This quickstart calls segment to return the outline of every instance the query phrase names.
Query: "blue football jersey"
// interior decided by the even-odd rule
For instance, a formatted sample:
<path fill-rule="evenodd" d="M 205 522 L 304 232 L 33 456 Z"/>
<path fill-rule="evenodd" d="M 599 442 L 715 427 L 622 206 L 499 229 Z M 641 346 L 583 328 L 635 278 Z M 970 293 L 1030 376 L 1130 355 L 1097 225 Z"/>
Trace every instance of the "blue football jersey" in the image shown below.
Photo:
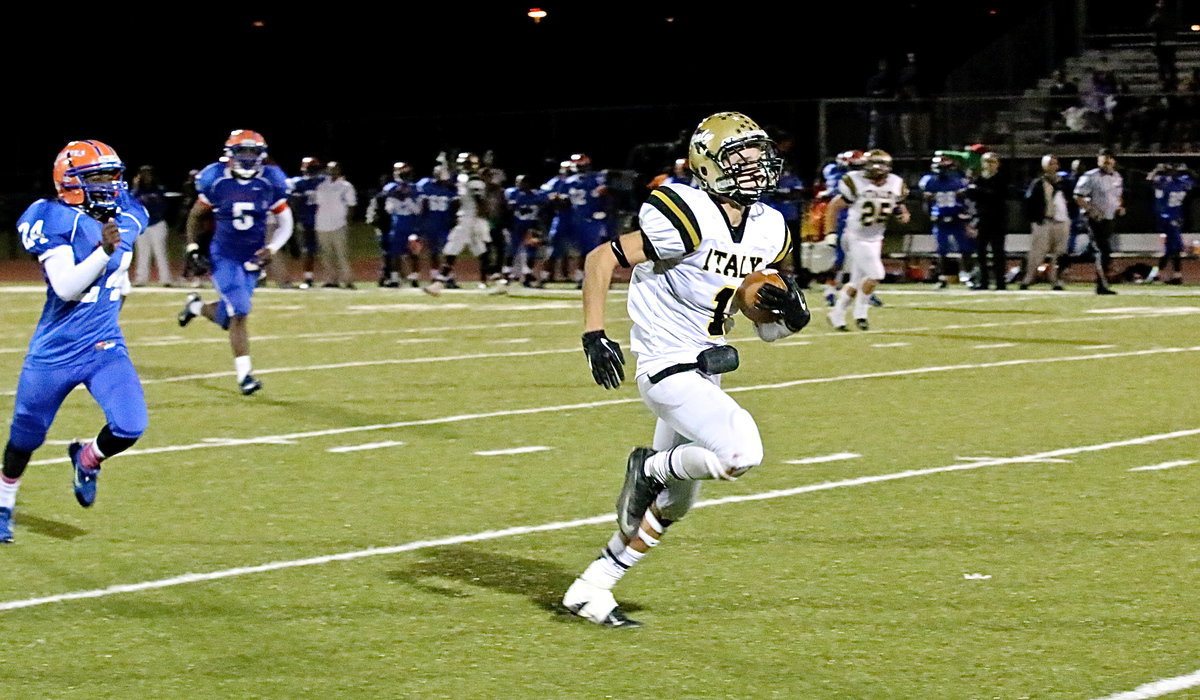
<path fill-rule="evenodd" d="M 586 222 L 605 218 L 604 201 L 602 189 L 606 187 L 606 180 L 603 174 L 591 172 L 580 172 L 565 179 L 564 186 L 571 205 L 571 211 L 576 222 Z"/>
<path fill-rule="evenodd" d="M 113 219 L 122 233 L 120 243 L 111 256 L 104 271 L 93 284 L 75 299 L 64 301 L 48 286 L 46 300 L 41 317 L 31 340 L 25 364 L 34 367 L 64 367 L 87 361 L 91 353 L 126 346 L 118 322 L 123 293 L 128 283 L 128 268 L 132 260 L 134 242 L 147 226 L 148 216 L 144 207 L 126 191 L 117 198 L 117 216 Z M 100 244 L 103 224 L 76 207 L 69 206 L 56 199 L 39 199 L 26 209 L 18 221 L 18 231 L 25 249 L 43 261 L 51 250 L 63 246 L 71 247 L 76 265 L 89 257 Z"/>
<path fill-rule="evenodd" d="M 953 173 L 926 173 L 919 182 L 919 187 L 922 191 L 933 195 L 930 205 L 931 217 L 938 221 L 945 222 L 958 221 L 966 215 L 963 195 L 969 184 L 965 177 L 957 172 Z"/>
<path fill-rule="evenodd" d="M 539 223 L 549 202 L 549 196 L 547 192 L 539 189 L 524 190 L 514 186 L 506 189 L 504 193 L 506 203 L 513 216 L 513 234 L 522 234 Z"/>
<path fill-rule="evenodd" d="M 423 210 L 422 223 L 423 230 L 430 232 L 447 232 L 453 228 L 456 219 L 453 204 L 457 197 L 457 187 L 454 182 L 437 180 L 433 178 L 427 177 L 418 181 L 416 186 L 420 202 Z"/>
<path fill-rule="evenodd" d="M 1154 193 L 1154 211 L 1158 217 L 1176 220 L 1183 220 L 1183 205 L 1188 193 L 1193 187 L 1193 180 L 1188 174 L 1179 174 L 1177 175 L 1157 175 L 1152 182 Z"/>
<path fill-rule="evenodd" d="M 166 210 L 166 202 L 164 190 L 161 186 L 155 186 L 148 188 L 138 188 L 132 190 L 132 195 L 146 210 L 148 217 L 148 226 L 159 223 L 164 219 Z"/>
<path fill-rule="evenodd" d="M 393 234 L 407 235 L 417 232 L 421 211 L 421 199 L 414 183 L 393 181 L 384 185 L 382 192 L 384 198 L 386 211 L 391 215 L 391 230 Z"/>
<path fill-rule="evenodd" d="M 252 260 L 256 252 L 265 245 L 266 240 L 268 213 L 281 211 L 287 204 L 288 192 L 287 178 L 278 166 L 266 165 L 260 175 L 250 180 L 239 180 L 231 174 L 224 163 L 216 162 L 206 167 L 195 179 L 199 197 L 213 208 L 215 227 L 211 250 L 211 255 L 240 263 Z"/>
<path fill-rule="evenodd" d="M 317 206 L 316 195 L 316 189 L 326 178 L 322 175 L 313 175 L 287 178 L 289 206 L 292 208 L 298 224 L 308 230 L 314 230 Z"/>
<path fill-rule="evenodd" d="M 786 221 L 797 221 L 800 217 L 800 202 L 796 195 L 803 191 L 804 184 L 797 176 L 790 172 L 785 172 L 779 179 L 773 192 L 769 192 L 763 199 L 764 203 L 780 212 Z"/>
<path fill-rule="evenodd" d="M 822 170 L 822 177 L 825 183 L 825 191 L 829 193 L 831 198 L 838 190 L 838 184 L 846 171 L 836 163 L 827 163 Z"/>

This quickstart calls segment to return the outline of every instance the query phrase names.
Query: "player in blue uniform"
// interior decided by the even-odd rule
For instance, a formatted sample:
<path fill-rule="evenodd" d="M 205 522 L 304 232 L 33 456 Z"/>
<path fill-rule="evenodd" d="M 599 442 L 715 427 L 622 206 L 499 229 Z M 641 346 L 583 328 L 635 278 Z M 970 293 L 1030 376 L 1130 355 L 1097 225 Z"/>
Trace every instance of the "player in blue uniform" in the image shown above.
<path fill-rule="evenodd" d="M 504 191 L 505 202 L 510 216 L 509 229 L 510 236 L 503 271 L 510 281 L 520 278 L 522 262 L 529 269 L 523 274 L 525 286 L 531 286 L 536 278 L 537 252 L 543 242 L 545 226 L 544 219 L 550 201 L 549 194 L 543 190 L 534 187 L 531 178 L 526 175 L 518 175 L 515 179 L 515 184 Z"/>
<path fill-rule="evenodd" d="M 416 252 L 421 248 L 419 235 L 422 205 L 421 197 L 413 180 L 413 169 L 407 162 L 395 162 L 393 166 L 392 181 L 385 184 L 378 196 L 388 220 L 386 230 L 381 229 L 380 243 L 383 257 L 383 268 L 379 285 L 387 287 L 399 287 L 400 258 L 406 259 L 409 267 L 408 279 L 415 288 L 419 282 L 419 260 Z"/>
<path fill-rule="evenodd" d="M 793 241 L 800 241 L 801 205 L 805 186 L 802 180 L 785 164 L 774 189 L 762 199 L 763 203 L 775 209 L 781 213 L 790 232 Z M 802 246 L 798 244 L 792 247 L 793 267 L 796 274 L 802 274 L 803 265 L 801 260 Z M 806 275 L 800 284 L 807 285 L 808 279 Z"/>
<path fill-rule="evenodd" d="M 672 172 L 664 179 L 664 184 L 679 184 L 691 187 L 694 187 L 694 178 L 688 166 L 687 158 L 680 158 L 675 160 L 672 168 Z"/>
<path fill-rule="evenodd" d="M 1148 276 L 1147 281 L 1153 281 L 1167 266 L 1168 262 L 1172 263 L 1175 272 L 1171 279 L 1165 280 L 1167 284 L 1182 284 L 1182 267 L 1184 202 L 1194 185 L 1193 177 L 1185 164 L 1158 164 L 1155 169 L 1148 174 L 1147 179 L 1152 185 L 1154 196 L 1154 209 L 1157 231 L 1164 235 L 1164 254 Z"/>
<path fill-rule="evenodd" d="M 547 263 L 547 276 L 550 281 L 569 279 L 567 257 L 573 235 L 572 231 L 573 217 L 566 181 L 572 174 L 572 163 L 568 160 L 560 161 L 558 174 L 542 185 L 541 189 L 548 194 L 553 214 L 549 230 L 550 251 Z"/>
<path fill-rule="evenodd" d="M 288 243 L 288 250 L 295 257 L 301 257 L 303 266 L 303 281 L 299 288 L 308 289 L 313 286 L 316 253 L 318 249 L 315 225 L 316 207 L 316 188 L 325 180 L 323 164 L 316 157 L 306 157 L 301 160 L 300 175 L 287 179 L 289 207 L 293 210 L 294 223 L 297 235 L 291 238 Z"/>
<path fill-rule="evenodd" d="M 606 208 L 608 190 L 605 175 L 592 170 L 591 159 L 586 154 L 578 153 L 572 155 L 570 159 L 572 174 L 565 180 L 564 184 L 571 209 L 571 231 L 570 244 L 577 256 L 577 265 L 575 275 L 577 286 L 582 287 L 584 259 L 589 252 L 599 245 L 606 235 L 608 214 Z"/>
<path fill-rule="evenodd" d="M 433 168 L 431 177 L 422 178 L 416 185 L 421 209 L 419 229 L 425 248 L 429 250 L 431 275 L 435 275 L 441 264 L 441 253 L 456 222 L 456 205 L 458 190 L 448 165 L 440 163 Z"/>
<path fill-rule="evenodd" d="M 960 253 L 963 273 L 970 274 L 973 270 L 974 241 L 968 236 L 967 225 L 970 215 L 965 205 L 964 194 L 970 184 L 958 170 L 956 161 L 947 156 L 936 156 L 932 159 L 931 172 L 922 177 L 919 184 L 929 207 L 932 224 L 932 233 L 936 239 L 938 266 L 939 288 L 949 287 L 950 278 L 948 257 L 951 251 L 951 244 Z"/>
<path fill-rule="evenodd" d="M 236 129 L 226 141 L 224 158 L 206 167 L 197 178 L 198 199 L 189 213 L 187 227 L 187 255 L 195 259 L 203 256 L 194 240 L 202 227 L 202 220 L 210 211 L 216 222 L 210 249 L 213 283 L 221 298 L 216 302 L 204 303 L 197 293 L 190 294 L 178 316 L 179 326 L 186 326 L 196 315 L 202 315 L 228 331 L 239 388 L 245 396 L 261 389 L 261 383 L 253 377 L 247 323 L 252 297 L 261 270 L 290 238 L 293 228 L 293 215 L 289 207 L 287 178 L 278 166 L 266 164 L 267 143 L 257 132 Z M 269 213 L 275 215 L 276 228 L 270 241 L 265 243 Z"/>
<path fill-rule="evenodd" d="M 38 258 L 48 285 L 46 300 L 21 370 L 0 482 L 0 542 L 11 542 L 13 513 L 20 480 L 34 451 L 41 446 L 61 404 L 76 386 L 84 384 L 105 413 L 106 423 L 92 442 L 72 442 L 67 449 L 74 471 L 74 490 L 77 501 L 86 508 L 94 503 L 101 461 L 130 448 L 147 428 L 148 417 L 141 383 L 131 362 L 117 318 L 129 286 L 128 268 L 133 257 L 133 243 L 149 223 L 145 209 L 128 192 L 123 178 L 124 164 L 112 148 L 96 140 L 71 141 L 56 157 L 53 173 L 58 198 L 36 200 L 20 217 L 17 228 L 24 248 Z"/>

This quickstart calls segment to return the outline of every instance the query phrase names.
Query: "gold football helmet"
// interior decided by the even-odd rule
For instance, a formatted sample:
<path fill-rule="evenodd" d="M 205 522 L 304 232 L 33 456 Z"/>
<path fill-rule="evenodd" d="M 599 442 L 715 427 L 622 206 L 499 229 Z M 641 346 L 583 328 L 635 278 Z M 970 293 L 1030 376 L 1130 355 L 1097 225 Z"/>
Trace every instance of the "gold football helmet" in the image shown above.
<path fill-rule="evenodd" d="M 864 173 L 868 179 L 876 180 L 884 178 L 891 173 L 893 160 L 892 155 L 881 149 L 874 149 L 867 151 L 864 155 L 864 160 L 865 164 Z"/>
<path fill-rule="evenodd" d="M 783 164 L 773 141 L 763 129 L 746 115 L 736 112 L 721 112 L 709 116 L 700 123 L 691 137 L 689 145 L 689 166 L 701 188 L 715 195 L 729 198 L 743 205 L 750 205 L 776 186 Z"/>

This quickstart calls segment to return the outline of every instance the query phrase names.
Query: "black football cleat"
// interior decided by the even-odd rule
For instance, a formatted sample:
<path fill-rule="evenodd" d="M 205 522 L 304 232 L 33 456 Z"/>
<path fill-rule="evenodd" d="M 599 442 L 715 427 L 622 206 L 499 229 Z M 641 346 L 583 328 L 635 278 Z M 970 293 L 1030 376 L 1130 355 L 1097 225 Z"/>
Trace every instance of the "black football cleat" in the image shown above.
<path fill-rule="evenodd" d="M 617 628 L 626 628 L 630 629 L 642 627 L 644 624 L 639 621 L 628 618 L 618 606 L 610 612 L 598 624 L 608 627 Z"/>
<path fill-rule="evenodd" d="M 188 294 L 182 310 L 178 313 L 177 318 L 178 325 L 181 327 L 186 327 L 197 314 L 190 311 L 190 306 L 193 301 L 200 301 L 200 296 L 194 292 Z"/>
<path fill-rule="evenodd" d="M 869 325 L 868 320 L 864 318 L 860 318 L 855 320 L 856 325 L 860 331 L 869 331 Z"/>
<path fill-rule="evenodd" d="M 644 468 L 645 461 L 656 452 L 652 449 L 638 446 L 628 456 L 625 480 L 616 504 L 618 525 L 622 533 L 629 538 L 636 534 L 646 510 L 665 487 L 663 483 L 646 475 Z"/>

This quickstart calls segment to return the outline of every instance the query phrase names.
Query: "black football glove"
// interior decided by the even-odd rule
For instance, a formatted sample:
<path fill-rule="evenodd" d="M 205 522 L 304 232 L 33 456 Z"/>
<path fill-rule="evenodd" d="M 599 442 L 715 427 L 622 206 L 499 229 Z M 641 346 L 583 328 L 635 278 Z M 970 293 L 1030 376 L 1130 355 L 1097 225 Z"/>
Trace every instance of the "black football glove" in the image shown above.
<path fill-rule="evenodd" d="M 587 357 L 595 382 L 607 389 L 617 388 L 625 378 L 623 368 L 625 361 L 618 343 L 608 338 L 603 330 L 585 332 L 582 337 L 584 352 Z"/>
<path fill-rule="evenodd" d="M 810 321 L 811 315 L 804 296 L 793 276 L 781 275 L 787 287 L 786 291 L 772 284 L 765 284 L 759 289 L 755 306 L 761 310 L 773 312 L 779 315 L 788 329 L 793 332 L 797 332 L 804 328 Z"/>
<path fill-rule="evenodd" d="M 209 259 L 200 249 L 199 243 L 189 243 L 185 249 L 185 272 L 190 273 L 190 276 L 200 276 L 206 274 L 210 271 L 211 267 Z"/>

